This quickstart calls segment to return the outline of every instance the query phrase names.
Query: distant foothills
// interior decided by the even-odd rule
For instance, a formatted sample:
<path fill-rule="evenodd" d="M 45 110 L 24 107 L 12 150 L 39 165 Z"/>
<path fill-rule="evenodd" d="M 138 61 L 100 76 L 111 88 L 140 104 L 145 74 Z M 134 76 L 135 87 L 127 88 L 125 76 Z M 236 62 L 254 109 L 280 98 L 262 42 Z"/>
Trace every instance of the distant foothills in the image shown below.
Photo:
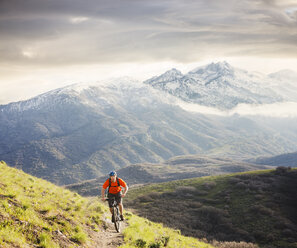
<path fill-rule="evenodd" d="M 213 167 L 209 171 L 201 169 L 201 163 L 194 162 L 195 176 L 263 168 L 256 164 L 267 165 L 257 157 L 271 157 L 282 154 L 297 152 L 297 118 L 230 115 L 223 116 L 190 112 L 181 107 L 181 102 L 224 110 L 230 110 L 240 104 L 271 104 L 287 102 L 296 102 L 296 88 L 294 83 L 297 76 L 292 72 L 281 72 L 269 75 L 248 72 L 233 67 L 224 61 L 197 68 L 186 74 L 174 69 L 142 82 L 126 78 L 121 78 L 98 83 L 84 84 L 76 84 L 48 92 L 28 100 L 0 106 L 0 159 L 6 161 L 8 165 L 21 169 L 30 174 L 47 180 L 59 185 L 73 184 L 101 177 L 113 169 L 118 170 L 133 165 L 137 170 L 146 171 L 156 181 L 163 181 L 162 177 L 158 179 L 153 171 L 158 171 L 158 166 L 168 166 L 169 170 L 164 170 L 164 177 L 171 179 L 189 178 L 192 169 L 186 169 L 188 162 L 182 163 L 174 170 L 175 165 L 165 162 L 177 156 L 186 156 L 185 161 L 192 156 L 200 156 L 211 161 Z M 230 165 L 223 159 L 230 159 Z M 184 167 L 184 174 L 178 171 Z M 174 171 L 170 176 L 170 170 Z"/>
<path fill-rule="evenodd" d="M 153 183 L 157 183 L 183 179 L 217 175 L 228 174 L 237 172 L 261 170 L 266 169 L 275 168 L 274 166 L 258 165 L 229 159 L 215 158 L 211 158 L 204 156 L 192 155 L 176 156 L 161 164 L 147 164 L 149 163 L 136 164 L 122 168 L 117 171 L 119 177 L 125 178 L 125 181 L 131 186 L 139 186 Z M 102 185 L 106 179 L 106 175 L 96 179 L 88 180 L 81 183 L 68 185 L 65 187 L 84 196 L 96 196 L 100 193 L 99 189 L 99 185 Z"/>

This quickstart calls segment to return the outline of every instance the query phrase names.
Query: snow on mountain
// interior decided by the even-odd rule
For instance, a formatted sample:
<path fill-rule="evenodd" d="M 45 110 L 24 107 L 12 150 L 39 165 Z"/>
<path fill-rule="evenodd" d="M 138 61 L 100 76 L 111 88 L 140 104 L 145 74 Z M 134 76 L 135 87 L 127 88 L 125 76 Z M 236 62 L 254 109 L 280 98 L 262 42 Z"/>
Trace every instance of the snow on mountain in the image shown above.
<path fill-rule="evenodd" d="M 247 71 L 235 68 L 226 62 L 219 62 L 196 68 L 186 74 L 183 74 L 175 69 L 168 71 L 161 75 L 145 81 L 144 83 L 152 86 L 157 89 L 167 92 L 182 99 L 187 102 L 223 109 L 231 109 L 240 104 L 266 104 L 284 101 L 285 100 L 292 100 L 291 98 L 287 98 L 286 94 L 279 94 L 277 88 L 272 90 L 270 81 L 275 81 L 261 73 L 251 73 Z"/>
<path fill-rule="evenodd" d="M 21 112 L 30 110 L 47 109 L 51 109 L 53 104 L 58 105 L 77 105 L 82 104 L 89 107 L 98 108 L 102 109 L 111 106 L 117 106 L 136 107 L 142 105 L 151 106 L 157 104 L 167 103 L 172 103 L 176 101 L 175 97 L 165 92 L 161 92 L 141 82 L 128 77 L 122 77 L 102 81 L 87 83 L 82 83 L 74 84 L 47 92 L 25 101 L 15 102 L 6 105 L 0 106 L 0 112 L 6 111 L 7 112 Z"/>
<path fill-rule="evenodd" d="M 208 65 L 199 67 L 195 69 L 190 71 L 189 74 L 210 74 L 215 73 L 216 75 L 219 71 L 220 74 L 232 74 L 234 71 L 231 65 L 224 61 L 225 62 L 212 63 Z"/>
<path fill-rule="evenodd" d="M 290 101 L 297 101 L 297 73 L 291 70 L 282 70 L 275 73 L 269 74 L 268 77 L 267 84 L 269 84 L 271 88 L 275 89 L 281 95 L 287 100 Z"/>
<path fill-rule="evenodd" d="M 83 104 L 95 107 L 101 106 L 102 107 L 115 104 L 119 105 L 145 104 L 154 104 L 156 101 L 166 103 L 177 104 L 178 99 L 189 103 L 212 108 L 229 111 L 240 105 L 255 105 L 272 104 L 280 102 L 297 102 L 297 73 L 289 70 L 285 70 L 274 73 L 267 76 L 258 72 L 251 72 L 233 67 L 225 61 L 224 62 L 214 63 L 199 67 L 192 70 L 185 74 L 174 68 L 160 75 L 147 80 L 143 83 L 128 77 L 117 78 L 96 82 L 75 84 L 48 92 L 28 100 L 10 104 L 5 107 L 6 110 L 17 111 L 23 111 L 45 107 L 51 108 L 50 102 L 54 102 L 62 104 Z M 0 106 L 0 111 L 4 111 L 4 107 Z"/>
<path fill-rule="evenodd" d="M 268 75 L 271 79 L 272 78 L 279 80 L 283 80 L 281 81 L 287 80 L 292 82 L 296 82 L 294 83 L 297 84 L 297 73 L 295 71 L 289 70 L 282 70 L 275 73 L 272 73 Z"/>

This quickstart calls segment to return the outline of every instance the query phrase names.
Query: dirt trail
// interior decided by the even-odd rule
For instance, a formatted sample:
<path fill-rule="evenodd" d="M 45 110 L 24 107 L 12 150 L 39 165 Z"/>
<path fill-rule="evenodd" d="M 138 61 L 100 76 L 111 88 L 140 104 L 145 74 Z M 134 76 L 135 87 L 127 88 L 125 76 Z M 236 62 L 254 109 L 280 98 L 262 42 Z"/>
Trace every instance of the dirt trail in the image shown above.
<path fill-rule="evenodd" d="M 121 222 L 121 231 L 120 233 L 116 232 L 114 225 L 111 221 L 109 217 L 108 219 L 104 214 L 103 219 L 103 227 L 99 232 L 95 232 L 91 234 L 92 238 L 94 242 L 94 248 L 115 248 L 123 244 L 124 240 L 124 237 L 122 233 L 126 225 L 126 223 L 125 222 Z"/>

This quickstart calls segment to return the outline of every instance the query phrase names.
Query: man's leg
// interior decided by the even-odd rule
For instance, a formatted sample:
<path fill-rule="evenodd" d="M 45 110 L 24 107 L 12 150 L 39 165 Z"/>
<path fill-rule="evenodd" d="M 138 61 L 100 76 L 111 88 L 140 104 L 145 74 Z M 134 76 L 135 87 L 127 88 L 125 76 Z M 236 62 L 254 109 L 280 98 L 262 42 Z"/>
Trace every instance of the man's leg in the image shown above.
<path fill-rule="evenodd" d="M 113 210 L 112 205 L 112 200 L 113 202 L 112 198 L 115 198 L 115 195 L 109 193 L 108 195 L 109 201 L 108 200 L 110 212 L 112 215 L 112 222 L 114 222 Z"/>
<path fill-rule="evenodd" d="M 120 217 L 122 221 L 124 220 L 123 215 L 123 207 L 121 193 L 118 193 L 116 199 L 117 203 L 119 207 L 120 215 Z"/>
<path fill-rule="evenodd" d="M 120 214 L 122 215 L 123 213 L 123 204 L 121 202 L 119 205 Z"/>

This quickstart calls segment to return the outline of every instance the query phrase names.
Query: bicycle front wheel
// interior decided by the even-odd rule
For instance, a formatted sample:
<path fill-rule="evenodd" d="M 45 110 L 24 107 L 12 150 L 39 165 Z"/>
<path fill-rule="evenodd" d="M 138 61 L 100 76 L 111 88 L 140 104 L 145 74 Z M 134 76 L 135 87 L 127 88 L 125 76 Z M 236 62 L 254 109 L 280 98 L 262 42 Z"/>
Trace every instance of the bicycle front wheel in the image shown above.
<path fill-rule="evenodd" d="M 113 209 L 114 221 L 115 228 L 117 232 L 120 232 L 120 225 L 121 227 L 120 219 L 120 215 L 118 207 L 114 207 Z"/>

